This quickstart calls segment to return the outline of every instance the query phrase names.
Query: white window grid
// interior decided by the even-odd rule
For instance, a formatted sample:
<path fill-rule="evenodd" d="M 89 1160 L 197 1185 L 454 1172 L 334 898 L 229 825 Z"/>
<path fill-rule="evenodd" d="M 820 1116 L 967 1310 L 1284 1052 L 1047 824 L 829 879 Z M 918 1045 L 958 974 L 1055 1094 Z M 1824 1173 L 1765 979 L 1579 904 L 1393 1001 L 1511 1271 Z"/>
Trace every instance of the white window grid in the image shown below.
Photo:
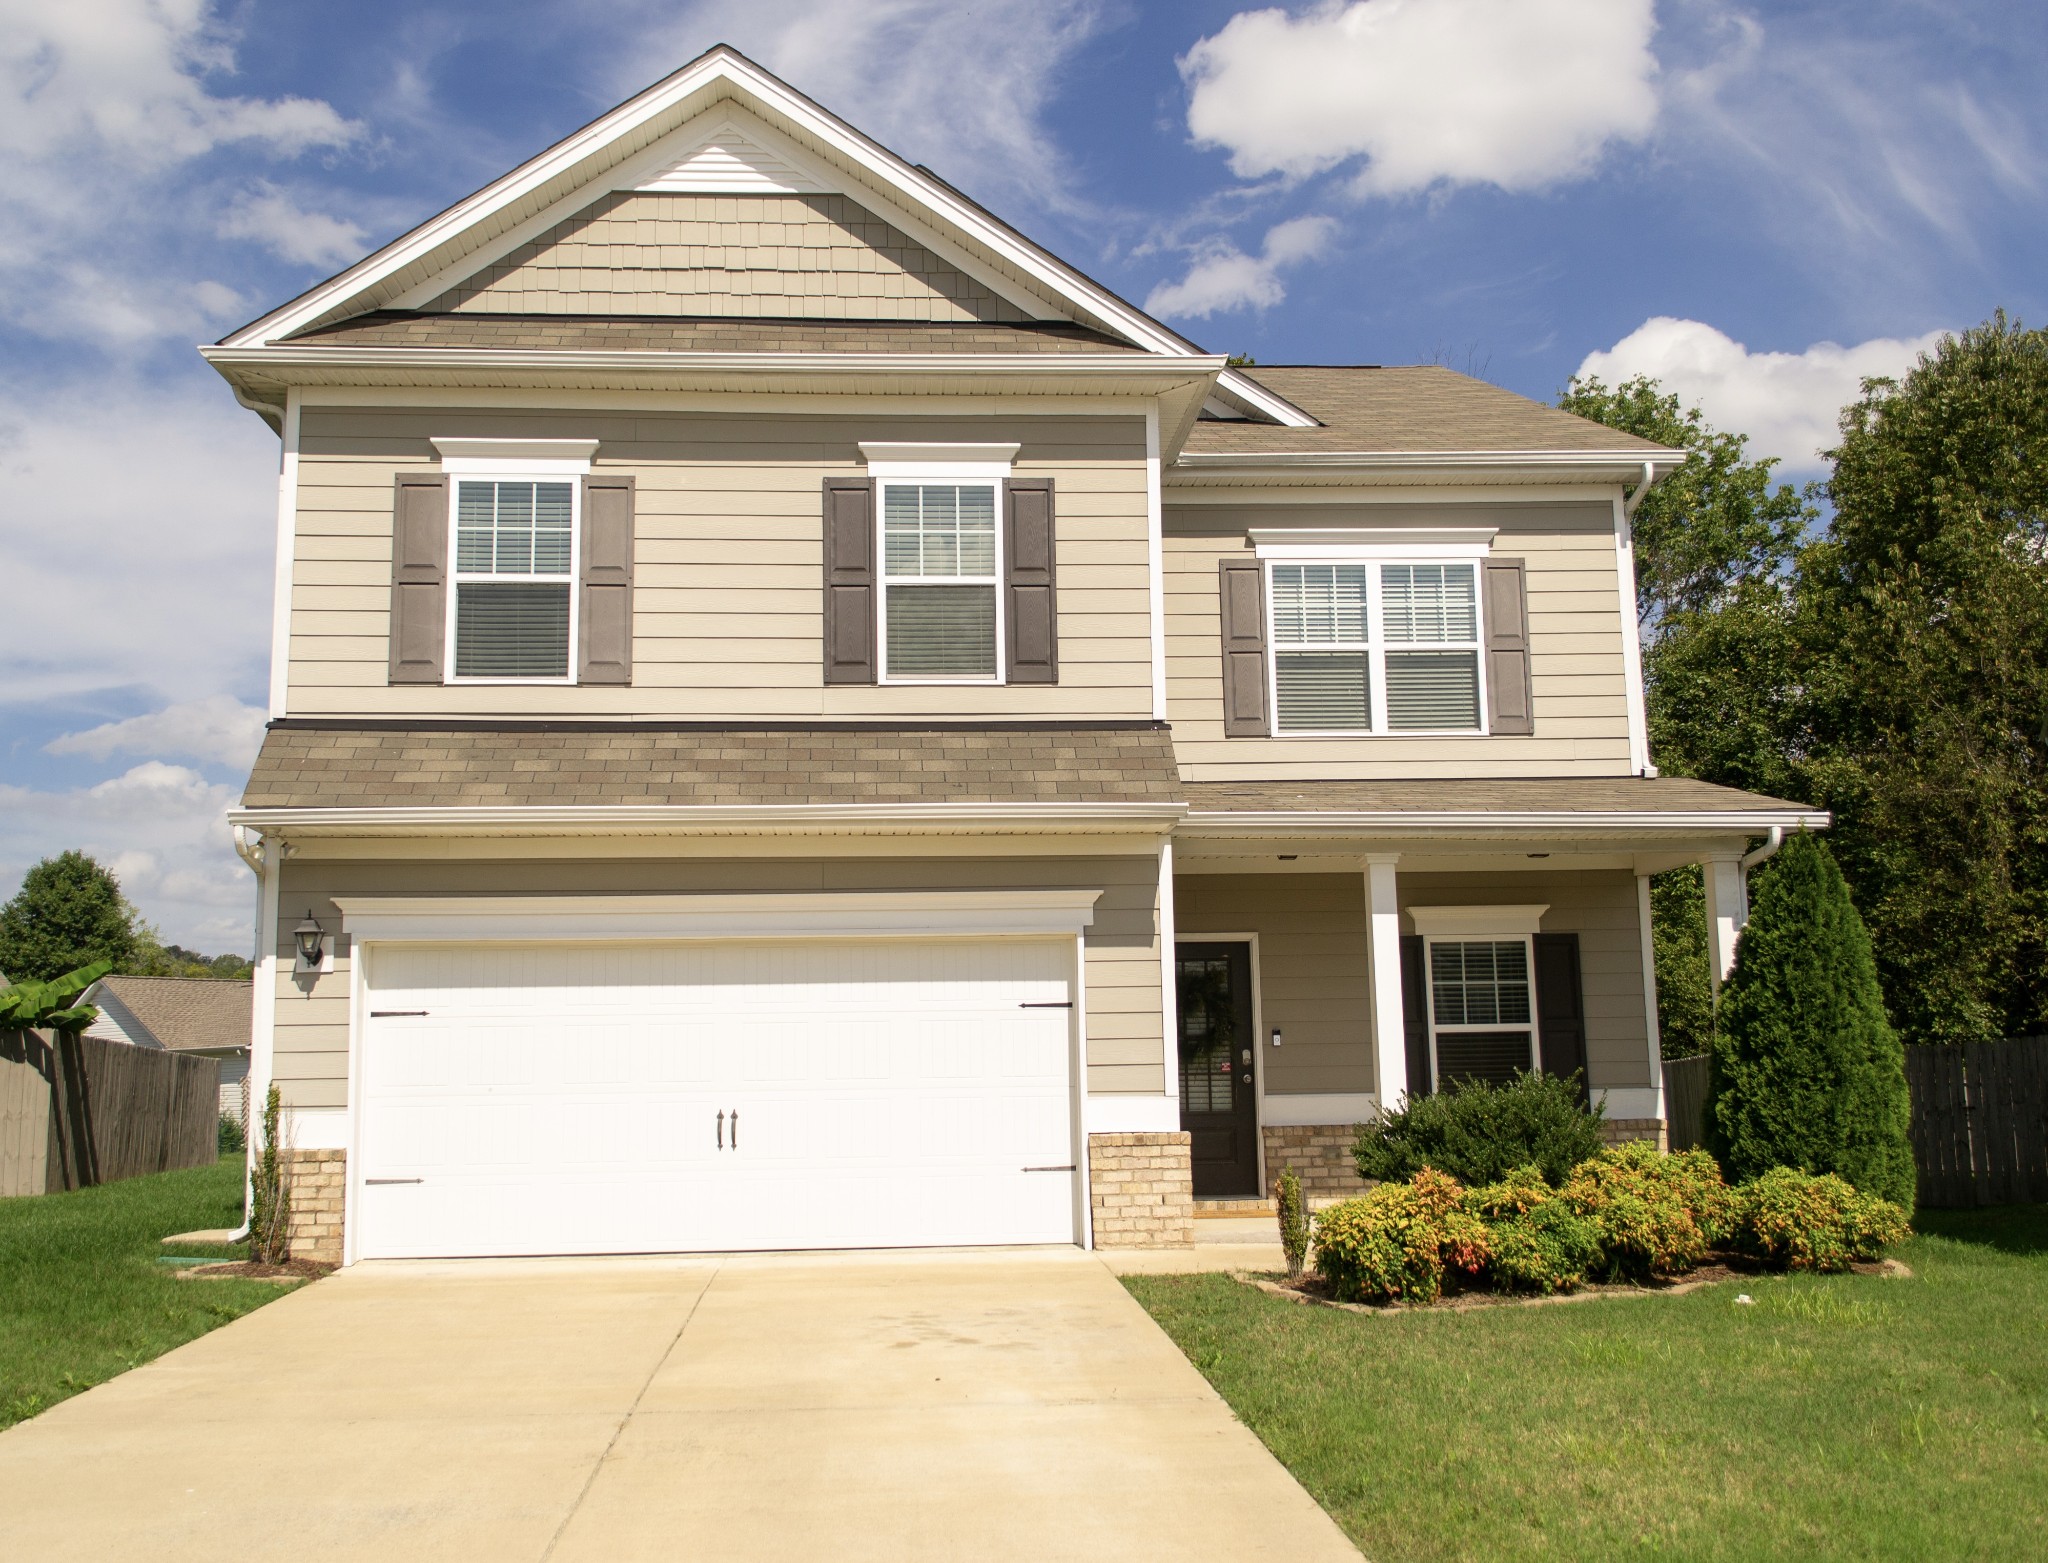
<path fill-rule="evenodd" d="M 1280 643 L 1273 572 L 1278 568 L 1358 565 L 1356 558 L 1267 560 L 1265 567 L 1264 600 L 1266 619 L 1268 710 L 1273 713 L 1273 736 L 1289 738 L 1354 738 L 1362 735 L 1416 738 L 1484 736 L 1490 705 L 1485 652 L 1482 566 L 1464 559 L 1423 559 L 1394 561 L 1401 566 L 1471 564 L 1475 574 L 1475 640 L 1466 641 L 1387 641 L 1383 580 L 1384 561 L 1365 562 L 1367 598 L 1366 638 L 1362 641 Z M 1282 729 L 1279 725 L 1279 658 L 1282 652 L 1361 651 L 1367 653 L 1371 726 L 1366 729 Z M 1386 656 L 1388 652 L 1473 651 L 1477 668 L 1478 724 L 1472 728 L 1392 730 L 1387 701 Z"/>
<path fill-rule="evenodd" d="M 1526 1033 L 1528 1047 L 1528 1071 L 1538 1069 L 1536 1013 L 1536 990 L 1532 936 L 1524 934 L 1461 933 L 1457 935 L 1425 937 L 1424 966 L 1431 1090 L 1440 1090 L 1442 1086 L 1438 1057 L 1438 1035 Z M 1438 945 L 1464 945 L 1475 943 L 1498 944 L 1517 943 L 1522 944 L 1529 991 L 1530 1019 L 1526 1022 L 1466 1023 L 1439 1025 L 1434 981 L 1435 951 Z"/>
<path fill-rule="evenodd" d="M 930 474 L 895 475 L 877 480 L 875 525 L 876 575 L 880 593 L 877 642 L 878 680 L 883 685 L 938 685 L 997 686 L 1005 681 L 1006 594 L 1002 586 L 1006 532 L 1004 485 L 998 478 L 955 476 L 941 471 Z M 910 584 L 990 585 L 994 598 L 994 669 L 991 675 L 892 675 L 888 663 L 889 594 L 893 583 Z M 890 574 L 886 524 L 888 489 L 934 487 L 989 489 L 994 519 L 992 573 L 985 575 L 910 576 Z"/>
<path fill-rule="evenodd" d="M 507 471 L 451 474 L 452 491 L 448 510 L 447 599 L 444 615 L 444 682 L 449 684 L 571 686 L 578 682 L 583 528 L 581 477 L 557 472 Z M 563 676 L 460 676 L 456 672 L 460 588 L 464 584 L 564 584 L 568 593 L 567 655 Z M 570 497 L 570 556 L 567 574 L 474 572 L 459 569 L 461 488 L 466 483 L 567 483 Z"/>

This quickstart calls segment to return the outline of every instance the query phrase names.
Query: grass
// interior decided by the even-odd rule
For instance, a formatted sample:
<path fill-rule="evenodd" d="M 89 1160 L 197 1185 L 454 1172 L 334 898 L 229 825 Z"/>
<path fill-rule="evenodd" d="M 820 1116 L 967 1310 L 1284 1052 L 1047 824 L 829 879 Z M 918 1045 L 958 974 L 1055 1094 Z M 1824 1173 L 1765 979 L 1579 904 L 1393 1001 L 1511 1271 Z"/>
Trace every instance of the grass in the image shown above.
<path fill-rule="evenodd" d="M 1129 1287 L 1237 1412 L 1376 1563 L 1463 1558 L 2015 1558 L 2048 1556 L 2048 1205 L 1923 1215 L 1900 1253 L 1914 1278 L 1756 1276 L 1675 1298 L 1607 1299 L 1571 1306 L 1363 1317 L 1288 1303 L 1219 1276 L 1127 1278 Z"/>
<path fill-rule="evenodd" d="M 173 1267 L 159 1264 L 162 1237 L 177 1232 L 238 1226 L 241 1218 L 243 1163 L 237 1156 L 210 1166 L 131 1179 L 78 1191 L 0 1200 L 0 1429 L 13 1424 L 276 1299 L 287 1287 L 240 1280 L 179 1282 Z M 181 1253 L 237 1256 L 233 1250 L 179 1249 Z"/>

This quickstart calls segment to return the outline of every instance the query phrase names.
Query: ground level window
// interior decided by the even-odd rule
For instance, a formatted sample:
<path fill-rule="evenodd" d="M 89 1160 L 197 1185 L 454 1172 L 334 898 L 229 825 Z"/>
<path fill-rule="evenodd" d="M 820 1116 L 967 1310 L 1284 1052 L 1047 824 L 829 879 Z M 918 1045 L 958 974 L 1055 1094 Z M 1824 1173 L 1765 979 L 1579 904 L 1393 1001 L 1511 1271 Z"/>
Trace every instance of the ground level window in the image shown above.
<path fill-rule="evenodd" d="M 1439 1090 L 1468 1078 L 1504 1084 L 1514 1073 L 1536 1068 L 1534 1013 L 1532 1001 L 1530 940 L 1526 937 L 1502 939 L 1429 941 L 1429 1004 L 1435 1084 Z"/>

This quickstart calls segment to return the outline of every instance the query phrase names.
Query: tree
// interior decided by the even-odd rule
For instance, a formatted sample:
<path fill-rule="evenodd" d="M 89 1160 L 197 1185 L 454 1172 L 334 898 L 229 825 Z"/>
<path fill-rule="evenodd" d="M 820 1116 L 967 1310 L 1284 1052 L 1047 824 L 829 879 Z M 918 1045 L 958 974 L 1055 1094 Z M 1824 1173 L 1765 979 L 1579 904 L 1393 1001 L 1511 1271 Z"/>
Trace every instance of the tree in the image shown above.
<path fill-rule="evenodd" d="M 137 952 L 136 918 L 113 875 L 85 853 L 73 850 L 39 862 L 29 870 L 17 895 L 0 909 L 0 969 L 17 982 L 46 981 L 98 961 L 111 961 L 116 972 L 128 970 Z"/>
<path fill-rule="evenodd" d="M 1732 1180 L 1748 1179 L 1779 1165 L 1839 1175 L 1862 1192 L 1913 1206 L 1915 1179 L 1902 1048 L 1886 1014 L 1869 936 L 1832 855 L 1818 838 L 1804 833 L 1789 839 L 1770 867 L 1756 877 L 1752 914 L 1722 997 L 1711 1060 L 1706 1116 L 1708 1146 Z"/>

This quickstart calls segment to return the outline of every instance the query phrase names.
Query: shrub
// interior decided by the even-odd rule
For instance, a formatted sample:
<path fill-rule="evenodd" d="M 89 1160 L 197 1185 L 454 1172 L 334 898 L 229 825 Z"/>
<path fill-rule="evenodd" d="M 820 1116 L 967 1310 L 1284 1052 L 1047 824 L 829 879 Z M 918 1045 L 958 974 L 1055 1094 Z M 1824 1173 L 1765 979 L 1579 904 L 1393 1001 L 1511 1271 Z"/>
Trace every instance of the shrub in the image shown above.
<path fill-rule="evenodd" d="M 1905 1210 L 1894 1202 L 1861 1193 L 1839 1176 L 1811 1174 L 1780 1166 L 1741 1187 L 1738 1239 L 1742 1248 L 1764 1262 L 1795 1270 L 1840 1271 L 1853 1261 L 1876 1259 L 1911 1233 Z"/>
<path fill-rule="evenodd" d="M 1839 1175 L 1860 1190 L 1910 1208 L 1915 1196 L 1915 1167 L 1908 1135 L 1909 1105 L 1901 1045 L 1886 1016 L 1869 937 L 1833 857 L 1818 839 L 1802 834 L 1791 839 L 1762 879 L 1718 1015 L 1705 1114 L 1708 1144 L 1732 1177 L 1745 1181 L 1782 1166 Z"/>
<path fill-rule="evenodd" d="M 287 1148 L 281 1141 L 281 1100 L 279 1086 L 274 1082 L 268 1087 L 261 1119 L 261 1138 L 251 1176 L 252 1201 L 250 1213 L 250 1260 L 281 1266 L 290 1256 L 291 1211 Z"/>
<path fill-rule="evenodd" d="M 230 1115 L 222 1114 L 219 1119 L 217 1135 L 217 1148 L 221 1156 L 241 1152 L 246 1149 L 246 1139 L 240 1120 Z"/>
<path fill-rule="evenodd" d="M 1597 1229 L 1557 1195 L 1533 1165 L 1515 1170 L 1499 1182 L 1466 1192 L 1462 1209 L 1483 1223 L 1488 1235 L 1487 1275 L 1496 1290 L 1527 1290 L 1548 1293 L 1573 1289 L 1602 1258 Z"/>
<path fill-rule="evenodd" d="M 1599 1151 L 1601 1111 L 1581 1105 L 1577 1080 L 1527 1072 L 1502 1087 L 1474 1081 L 1442 1094 L 1407 1099 L 1401 1108 L 1363 1127 L 1352 1152 L 1362 1178 L 1393 1183 L 1410 1178 L 1426 1167 L 1442 1170 L 1471 1185 L 1495 1183 L 1522 1166 L 1534 1166 L 1551 1185 L 1561 1184 L 1573 1167 Z"/>
<path fill-rule="evenodd" d="M 1432 1302 L 1441 1295 L 1447 1268 L 1477 1275 L 1484 1269 L 1488 1255 L 1486 1230 L 1481 1222 L 1461 1208 L 1463 1191 L 1456 1178 L 1425 1168 L 1406 1183 L 1385 1182 L 1363 1196 L 1326 1209 L 1315 1220 L 1315 1267 L 1339 1301 L 1397 1300 Z"/>
<path fill-rule="evenodd" d="M 1604 1150 L 1575 1169 L 1560 1191 L 1563 1202 L 1595 1228 L 1608 1275 L 1639 1280 L 1682 1273 L 1697 1265 L 1714 1242 L 1725 1239 L 1736 1207 L 1711 1157 L 1695 1152 L 1668 1155 L 1647 1142 L 1634 1142 Z"/>
<path fill-rule="evenodd" d="M 1276 1182 L 1276 1211 L 1280 1235 L 1289 1276 L 1298 1275 L 1303 1271 L 1310 1238 L 1307 1210 L 1298 1177 L 1292 1171 L 1283 1171 Z"/>

